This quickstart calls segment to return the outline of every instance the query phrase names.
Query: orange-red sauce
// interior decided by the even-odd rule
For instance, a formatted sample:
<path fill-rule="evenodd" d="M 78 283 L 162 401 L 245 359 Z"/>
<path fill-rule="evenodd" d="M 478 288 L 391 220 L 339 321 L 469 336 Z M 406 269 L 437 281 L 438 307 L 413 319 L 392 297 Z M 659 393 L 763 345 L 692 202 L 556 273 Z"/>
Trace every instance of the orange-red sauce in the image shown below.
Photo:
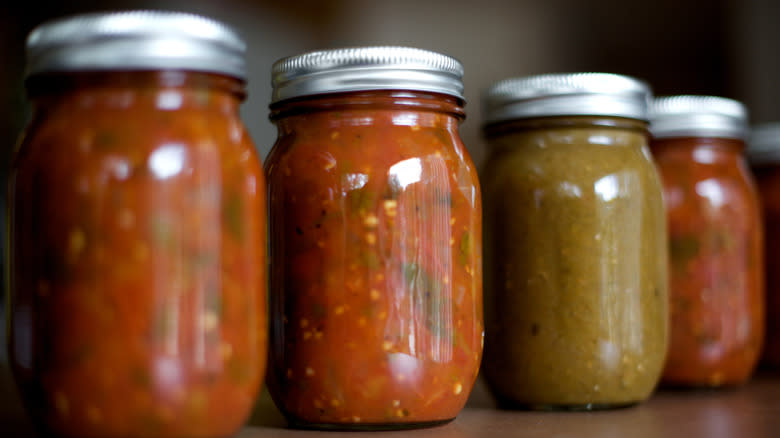
<path fill-rule="evenodd" d="M 763 343 L 764 321 L 762 226 L 756 190 L 741 153 L 744 145 L 741 141 L 715 138 L 681 138 L 656 140 L 651 144 L 664 184 L 670 237 L 671 325 L 670 346 L 663 380 L 665 384 L 691 386 L 714 386 L 740 384 L 747 380 L 755 367 Z"/>
<path fill-rule="evenodd" d="M 225 437 L 237 431 L 249 414 L 264 373 L 267 338 L 265 284 L 265 187 L 261 164 L 237 113 L 243 87 L 236 80 L 204 74 L 166 73 L 109 73 L 34 78 L 29 87 L 36 106 L 35 116 L 14 159 L 10 182 L 11 364 L 29 412 L 44 432 L 68 437 Z"/>
<path fill-rule="evenodd" d="M 450 97 L 371 92 L 363 94 L 346 94 L 276 105 L 273 109 L 280 136 L 266 163 L 270 202 L 271 274 L 271 342 L 268 384 L 277 405 L 294 425 L 306 427 L 370 428 L 438 422 L 453 419 L 465 403 L 477 374 L 482 348 L 481 267 L 481 205 L 476 171 L 456 131 L 462 111 Z"/>

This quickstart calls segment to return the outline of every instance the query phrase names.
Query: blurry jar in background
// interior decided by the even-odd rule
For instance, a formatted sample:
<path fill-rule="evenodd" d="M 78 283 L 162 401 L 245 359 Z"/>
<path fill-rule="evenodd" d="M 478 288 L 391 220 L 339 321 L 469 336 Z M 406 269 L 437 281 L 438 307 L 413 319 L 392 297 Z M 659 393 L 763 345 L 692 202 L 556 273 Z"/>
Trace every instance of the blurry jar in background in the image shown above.
<path fill-rule="evenodd" d="M 628 77 L 608 74 L 584 73 L 509 79 L 493 85 L 486 95 L 484 120 L 490 155 L 482 173 L 485 228 L 485 304 L 486 338 L 483 371 L 489 386 L 501 405 L 509 407 L 585 410 L 618 407 L 642 401 L 650 395 L 660 377 L 667 345 L 667 272 L 665 224 L 661 186 L 648 149 L 647 106 L 651 91 L 644 83 Z"/>
<path fill-rule="evenodd" d="M 752 130 L 747 151 L 747 156 L 757 182 L 762 205 L 765 235 L 764 246 L 765 261 L 766 333 L 763 352 L 762 363 L 771 367 L 780 367 L 780 123 L 770 123 L 762 125 L 758 125 Z"/>
<path fill-rule="evenodd" d="M 332 429 L 396 429 L 436 424 L 452 420 L 464 406 L 476 377 L 482 350 L 481 201 L 476 171 L 457 130 L 464 117 L 460 63 L 450 57 L 418 49 L 395 47 L 369 47 L 308 53 L 278 61 L 273 68 L 274 95 L 270 114 L 280 134 L 265 164 L 269 190 L 271 336 L 268 387 L 278 407 L 294 427 Z"/>
<path fill-rule="evenodd" d="M 674 96 L 655 100 L 651 110 L 651 148 L 663 180 L 669 230 L 671 319 L 670 346 L 662 383 L 677 386 L 716 386 L 740 384 L 750 377 L 759 357 L 764 331 L 762 227 L 756 188 L 743 156 L 747 114 L 742 104 L 729 99 L 705 96 Z"/>
<path fill-rule="evenodd" d="M 28 38 L 27 92 L 34 105 L 34 116 L 12 161 L 9 202 L 10 304 L 10 362 L 27 410 L 44 436 L 85 437 L 226 437 L 236 432 L 248 416 L 264 374 L 267 341 L 265 283 L 265 187 L 261 164 L 238 112 L 245 95 L 244 43 L 229 29 L 211 20 L 185 13 L 127 12 L 83 15 L 49 22 L 34 30 Z"/>

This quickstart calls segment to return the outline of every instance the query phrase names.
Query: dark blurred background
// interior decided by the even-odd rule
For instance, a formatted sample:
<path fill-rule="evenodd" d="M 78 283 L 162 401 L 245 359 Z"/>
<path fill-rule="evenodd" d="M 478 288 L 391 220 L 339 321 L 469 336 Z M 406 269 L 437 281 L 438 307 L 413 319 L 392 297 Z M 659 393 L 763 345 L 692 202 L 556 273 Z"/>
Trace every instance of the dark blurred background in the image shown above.
<path fill-rule="evenodd" d="M 507 77 L 552 72 L 601 71 L 627 74 L 648 80 L 657 95 L 690 93 L 718 95 L 736 98 L 749 106 L 751 122 L 780 121 L 780 0 L 657 0 L 640 2 L 612 0 L 396 0 L 392 1 L 334 0 L 325 1 L 211 0 L 91 0 L 47 1 L 5 1 L 0 8 L 0 138 L 0 176 L 5 182 L 10 154 L 30 114 L 23 87 L 24 38 L 34 26 L 47 19 L 80 12 L 125 9 L 161 9 L 187 11 L 211 16 L 234 26 L 248 42 L 249 97 L 243 108 L 243 117 L 263 157 L 268 153 L 276 134 L 267 118 L 271 64 L 278 58 L 316 49 L 371 44 L 396 44 L 431 49 L 457 57 L 464 65 L 468 116 L 460 132 L 478 166 L 486 155 L 480 136 L 480 94 L 490 83 Z M 16 409 L 14 403 L 2 403 L 11 388 L 5 366 L 5 348 L 0 348 L 0 421 Z"/>
<path fill-rule="evenodd" d="M 24 38 L 36 24 L 51 18 L 79 12 L 145 8 L 179 10 L 205 14 L 233 25 L 249 43 L 249 98 L 244 107 L 244 118 L 263 157 L 275 139 L 275 130 L 267 119 L 267 106 L 270 96 L 270 65 L 280 57 L 317 49 L 350 45 L 397 44 L 427 48 L 455 56 L 464 63 L 468 118 L 462 126 L 462 136 L 478 164 L 485 156 L 479 135 L 480 115 L 479 94 L 493 81 L 512 76 L 550 72 L 601 71 L 629 74 L 649 81 L 657 95 L 688 93 L 713 94 L 739 99 L 748 105 L 753 123 L 780 119 L 780 0 L 659 0 L 636 2 L 613 0 L 398 0 L 381 2 L 358 0 L 306 0 L 286 1 L 248 0 L 88 0 L 52 1 L 29 0 L 24 2 L 6 2 L 0 9 L 0 91 L 1 99 L 0 138 L 6 146 L 0 154 L 1 165 L 5 170 L 9 154 L 29 114 L 23 91 Z"/>

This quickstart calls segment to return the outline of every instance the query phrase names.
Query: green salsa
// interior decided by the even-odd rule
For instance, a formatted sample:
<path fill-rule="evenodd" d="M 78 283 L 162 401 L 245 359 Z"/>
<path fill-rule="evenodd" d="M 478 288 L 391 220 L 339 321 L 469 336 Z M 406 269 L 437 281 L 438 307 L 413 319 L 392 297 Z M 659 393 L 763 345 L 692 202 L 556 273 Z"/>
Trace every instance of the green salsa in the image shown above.
<path fill-rule="evenodd" d="M 665 220 L 660 183 L 648 152 L 646 123 L 617 118 L 557 117 L 491 125 L 485 130 L 493 152 L 483 171 L 486 341 L 483 368 L 488 384 L 503 405 L 547 409 L 590 409 L 631 404 L 648 398 L 660 377 L 667 345 L 668 304 Z"/>

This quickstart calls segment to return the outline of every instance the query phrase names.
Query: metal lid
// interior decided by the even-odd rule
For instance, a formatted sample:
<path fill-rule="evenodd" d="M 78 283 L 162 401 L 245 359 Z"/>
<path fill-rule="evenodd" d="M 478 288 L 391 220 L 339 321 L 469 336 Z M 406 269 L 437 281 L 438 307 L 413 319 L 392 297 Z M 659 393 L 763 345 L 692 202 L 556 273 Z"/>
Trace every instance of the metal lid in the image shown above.
<path fill-rule="evenodd" d="M 224 24 L 201 16 L 185 13 L 154 11 L 130 11 L 124 12 L 85 14 L 53 20 L 40 25 L 31 32 L 27 40 L 27 75 L 50 72 L 122 70 L 186 70 L 224 74 L 241 79 L 246 79 L 245 53 L 246 45 L 236 33 Z"/>
<path fill-rule="evenodd" d="M 773 123 L 768 123 L 755 126 L 750 133 L 749 143 L 746 152 L 747 157 L 750 163 L 756 165 L 775 163 L 780 162 L 780 123 L 777 122 Z"/>
<path fill-rule="evenodd" d="M 745 140 L 747 133 L 747 110 L 740 102 L 722 97 L 706 96 L 682 95 L 658 98 L 651 104 L 651 117 L 650 132 L 656 138 L 687 137 L 717 137 L 741 139 Z"/>
<path fill-rule="evenodd" d="M 550 74 L 502 80 L 491 86 L 484 96 L 483 113 L 483 120 L 486 124 L 515 119 L 555 116 L 608 116 L 647 120 L 647 110 L 651 93 L 649 86 L 642 81 L 628 76 L 604 73 L 573 73 L 569 74 Z"/>
<path fill-rule="evenodd" d="M 330 93 L 375 90 L 403 90 L 424 91 L 445 94 L 463 99 L 463 65 L 454 58 L 431 51 L 406 47 L 379 46 L 346 48 L 311 52 L 278 60 L 272 67 L 272 103 L 296 97 Z"/>

